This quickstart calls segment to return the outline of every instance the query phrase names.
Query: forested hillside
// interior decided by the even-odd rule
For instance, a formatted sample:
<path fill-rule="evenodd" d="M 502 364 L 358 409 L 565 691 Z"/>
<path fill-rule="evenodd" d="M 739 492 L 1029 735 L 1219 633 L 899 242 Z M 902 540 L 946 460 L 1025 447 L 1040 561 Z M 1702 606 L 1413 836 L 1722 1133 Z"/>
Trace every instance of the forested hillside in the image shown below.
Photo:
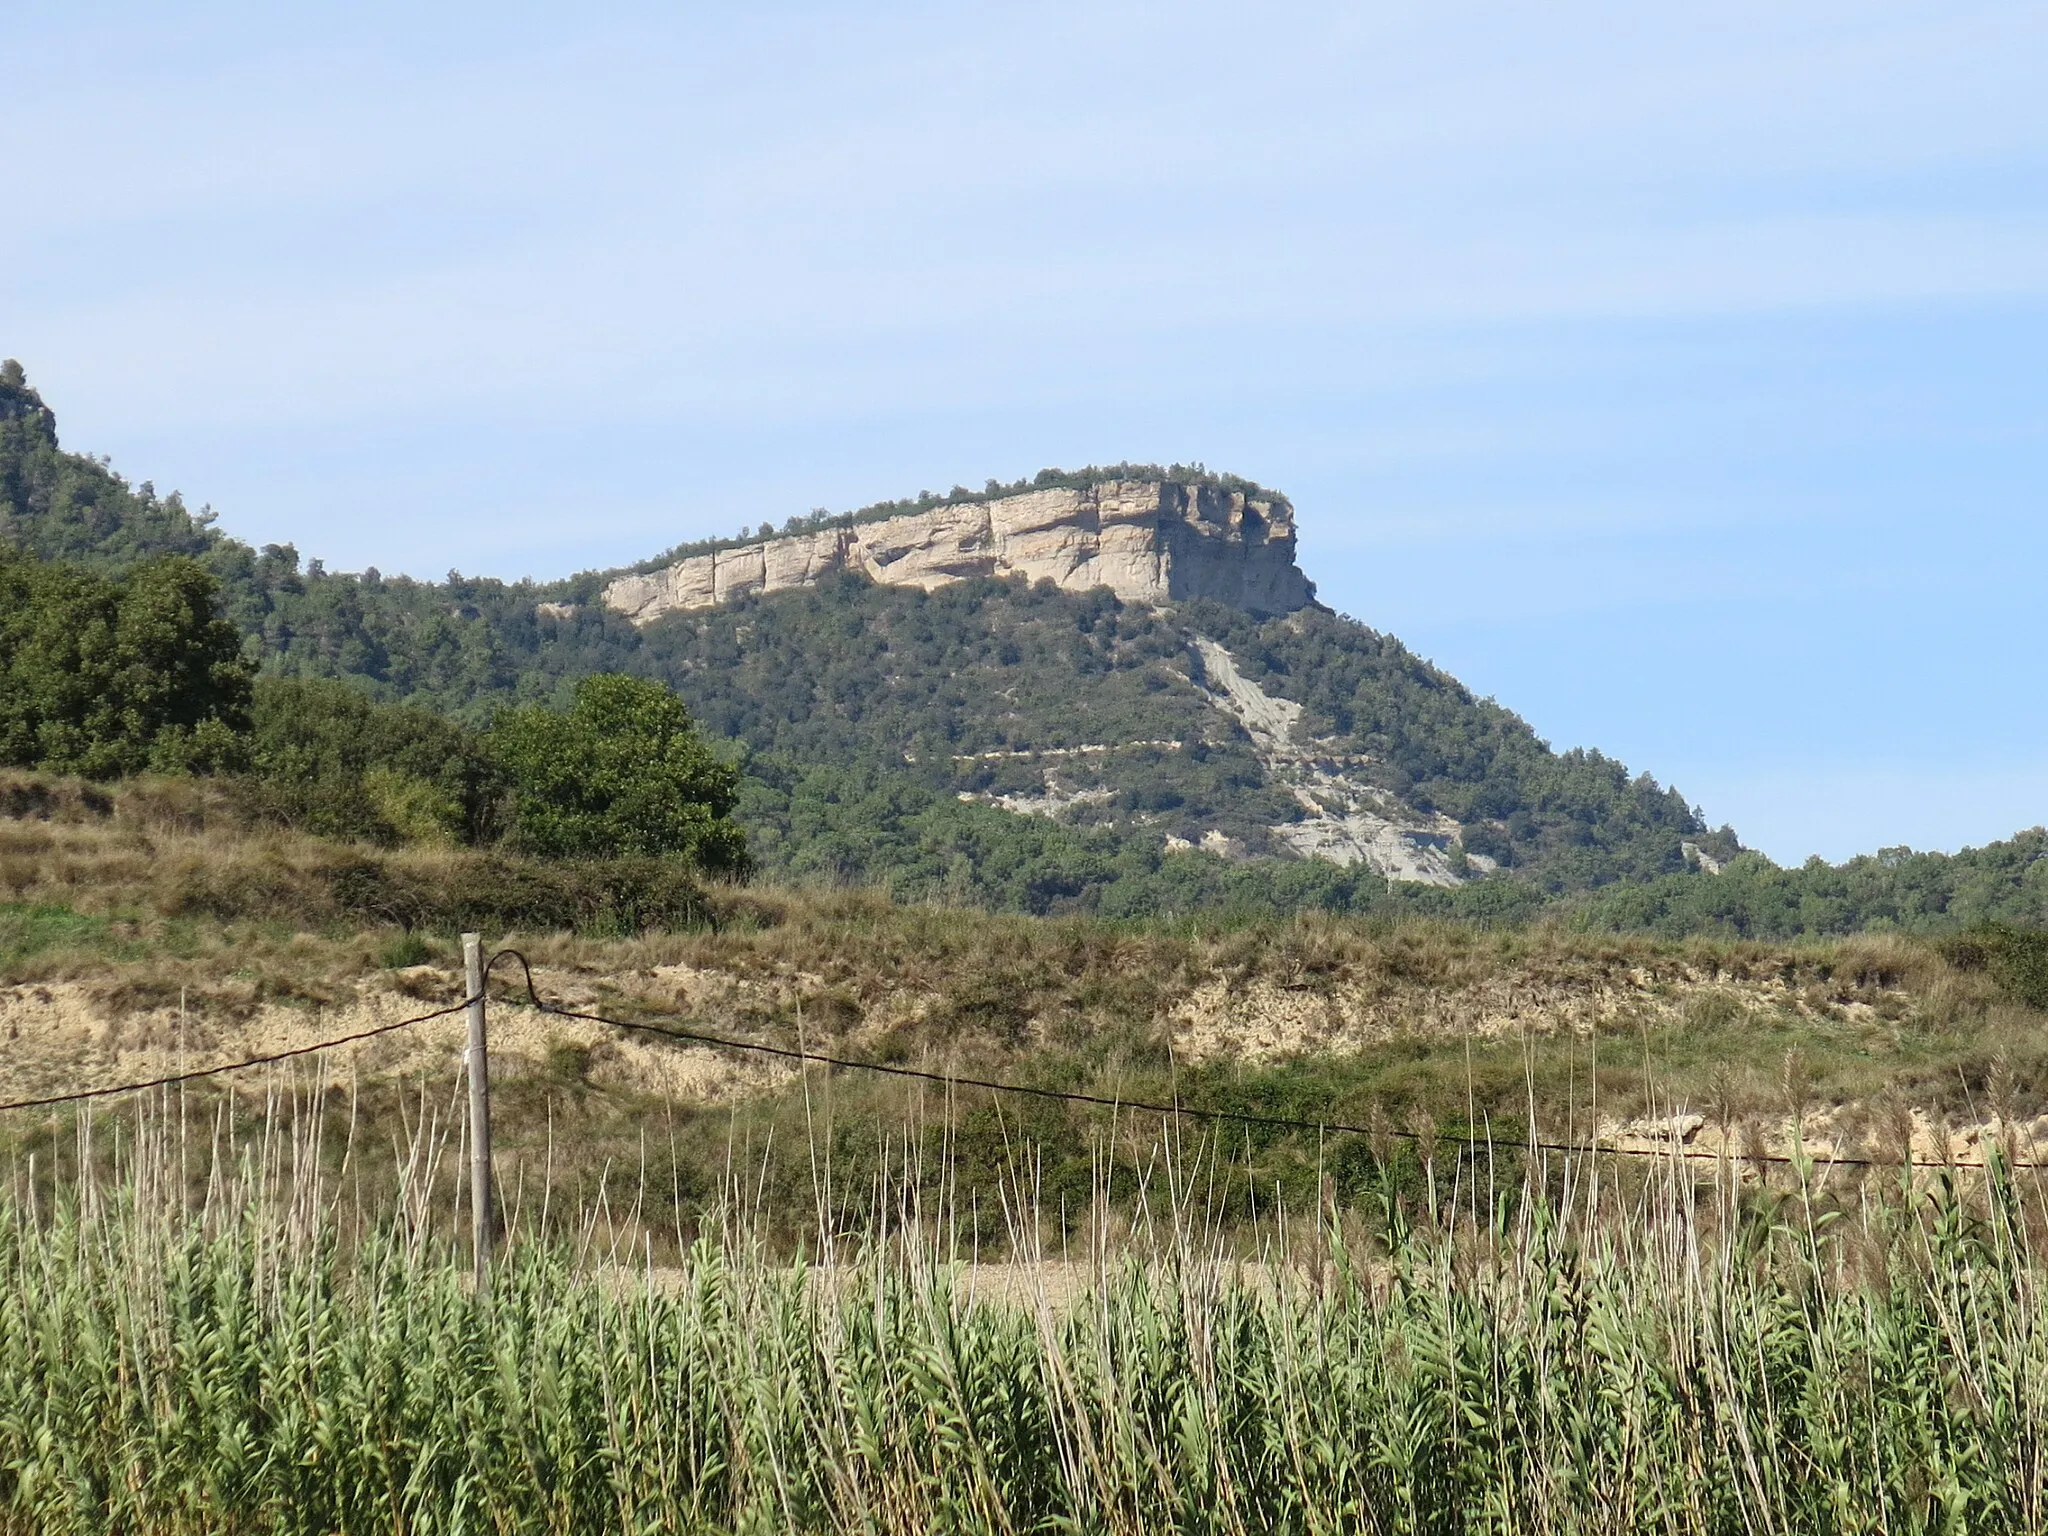
<path fill-rule="evenodd" d="M 224 610 L 264 675 L 347 679 L 377 698 L 421 706 L 477 727 L 519 703 L 566 704 L 575 680 L 604 671 L 667 681 L 742 772 L 739 813 L 762 873 L 880 885 L 896 893 L 1038 912 L 1078 908 L 1132 914 L 1229 907 L 1418 910 L 1518 918 L 1557 906 L 1597 924 L 1779 933 L 1952 925 L 1960 914 L 2040 918 L 2041 840 L 1956 857 L 1892 856 L 1853 876 L 1777 870 L 1704 821 L 1680 794 L 1591 751 L 1555 752 L 1513 713 L 1479 698 L 1388 636 L 1318 608 L 1264 620 L 1206 601 L 1160 610 L 1010 581 L 966 581 L 931 592 L 875 585 L 856 575 L 634 627 L 596 602 L 601 572 L 545 583 L 331 573 L 288 546 L 253 549 L 146 482 L 132 487 L 105 462 L 61 448 L 52 413 L 13 363 L 0 376 L 0 540 L 33 554 L 114 575 L 166 553 L 187 556 L 219 579 Z M 1299 857 L 1327 829 L 1396 848 L 1392 864 Z"/>

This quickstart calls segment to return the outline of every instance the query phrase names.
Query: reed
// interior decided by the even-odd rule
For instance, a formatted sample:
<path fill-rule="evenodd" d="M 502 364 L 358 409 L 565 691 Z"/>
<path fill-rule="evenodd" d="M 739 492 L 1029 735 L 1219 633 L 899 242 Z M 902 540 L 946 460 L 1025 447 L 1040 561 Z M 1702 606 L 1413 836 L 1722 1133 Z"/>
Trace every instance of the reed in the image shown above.
<path fill-rule="evenodd" d="M 1626 1182 L 1595 1163 L 1562 1163 L 1502 1189 L 1460 1168 L 1411 1198 L 1391 1176 L 1374 1211 L 1267 1211 L 1253 1261 L 1227 1257 L 1206 1205 L 1214 1155 L 1164 1141 L 1145 1219 L 1113 1234 L 1105 1201 L 1078 1256 L 1042 1249 L 1025 1151 L 1005 1201 L 1020 1262 L 981 1267 L 956 1253 L 950 1213 L 920 1207 L 915 1178 L 876 1176 L 878 1197 L 899 1202 L 890 1237 L 820 1236 L 808 1263 L 778 1259 L 753 1237 L 737 1197 L 717 1224 L 658 1267 L 649 1235 L 597 1211 L 513 1209 L 511 1241 L 487 1295 L 473 1293 L 440 1204 L 420 1197 L 461 1160 L 440 1132 L 400 1148 L 385 1201 L 363 1201 L 361 1162 L 338 1178 L 317 1144 L 323 1122 L 274 1102 L 250 1138 L 159 1112 L 83 1129 L 67 1177 L 24 1162 L 0 1210 L 0 1530 L 25 1533 L 762 1532 L 1655 1532 L 2037 1530 L 2044 1527 L 2044 1316 L 2039 1195 L 1997 1163 L 1975 1183 L 1890 1172 L 1844 1187 L 1797 1168 L 1774 1190 L 1737 1170 L 1656 1162 Z"/>

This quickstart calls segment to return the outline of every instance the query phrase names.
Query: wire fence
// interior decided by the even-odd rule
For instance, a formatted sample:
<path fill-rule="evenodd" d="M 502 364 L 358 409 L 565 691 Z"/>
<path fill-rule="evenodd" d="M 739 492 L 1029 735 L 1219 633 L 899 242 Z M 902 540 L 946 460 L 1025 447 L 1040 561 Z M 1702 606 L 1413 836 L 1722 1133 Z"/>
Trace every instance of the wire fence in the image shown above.
<path fill-rule="evenodd" d="M 46 1108 L 178 1086 L 321 1053 L 381 1037 L 466 1010 L 473 999 L 466 999 L 433 1011 L 334 1038 L 217 1065 L 116 1084 L 39 1097 L 0 1103 L 0 1112 Z"/>
<path fill-rule="evenodd" d="M 1369 1126 L 1332 1119 L 1312 1119 L 1089 1093 L 924 1069 L 742 1039 L 674 1024 L 621 1018 L 546 1002 L 540 995 L 525 954 L 507 948 L 492 955 L 484 968 L 486 976 L 500 960 L 516 960 L 522 970 L 526 996 L 498 999 L 555 1017 L 586 1022 L 675 1043 L 832 1069 L 859 1072 L 1003 1095 L 1193 1120 L 1327 1136 L 1340 1135 L 1484 1150 L 1839 1168 L 1983 1169 L 1988 1160 L 1867 1157 L 1830 1153 L 1824 1156 L 1689 1147 L 1675 1135 L 1657 1146 L 1627 1146 L 1595 1140 L 1572 1141 L 1497 1135 L 1492 1132 L 1424 1132 L 1381 1124 Z M 435 1010 L 338 1037 L 217 1065 L 128 1082 L 0 1103 L 0 1113 L 50 1108 L 166 1088 L 221 1077 L 358 1044 L 462 1012 L 483 998 L 477 994 Z"/>

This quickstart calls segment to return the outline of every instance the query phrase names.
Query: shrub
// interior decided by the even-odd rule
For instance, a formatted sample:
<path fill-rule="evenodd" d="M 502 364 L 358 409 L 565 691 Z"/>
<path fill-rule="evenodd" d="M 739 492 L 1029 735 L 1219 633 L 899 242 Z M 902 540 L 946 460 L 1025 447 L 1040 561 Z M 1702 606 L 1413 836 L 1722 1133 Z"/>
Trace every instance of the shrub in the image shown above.
<path fill-rule="evenodd" d="M 579 683 L 567 714 L 532 706 L 501 715 L 489 738 L 515 789 L 520 845 L 540 856 L 571 859 L 679 857 L 704 870 L 743 875 L 750 866 L 743 832 L 730 818 L 737 798 L 737 774 L 708 751 L 681 700 L 659 683 L 617 675 L 599 675 Z"/>
<path fill-rule="evenodd" d="M 246 804 L 258 816 L 324 836 L 358 838 L 387 845 L 404 842 L 476 844 L 489 841 L 504 829 L 506 789 L 503 777 L 477 733 L 425 709 L 380 703 L 356 686 L 333 680 L 265 678 L 255 686 L 250 776 L 239 786 Z"/>
<path fill-rule="evenodd" d="M 150 561 L 120 580 L 0 547 L 0 762 L 104 779 L 153 767 L 161 771 L 210 771 L 239 765 L 252 685 L 237 631 L 215 613 L 218 584 L 200 565 L 182 556 Z"/>
<path fill-rule="evenodd" d="M 337 917 L 393 924 L 407 930 L 453 931 L 566 930 L 605 936 L 696 927 L 709 919 L 702 892 L 687 868 L 659 859 L 544 861 L 498 853 L 436 858 L 368 857 L 342 863 L 327 871 L 323 882 Z"/>
<path fill-rule="evenodd" d="M 278 921 L 314 928 L 338 924 L 369 924 L 423 932 L 542 930 L 616 936 L 651 930 L 689 930 L 712 921 L 711 910 L 689 869 L 671 860 L 544 861 L 495 851 L 338 849 L 315 845 L 289 853 L 275 850 L 192 860 L 168 876 L 155 904 L 164 915 L 235 921 Z"/>
<path fill-rule="evenodd" d="M 378 955 L 378 964 L 384 969 L 403 969 L 424 964 L 433 958 L 434 951 L 421 935 L 411 932 L 405 932 L 382 947 Z"/>
<path fill-rule="evenodd" d="M 2011 998 L 2033 1008 L 2048 1010 L 2048 932 L 2001 923 L 1989 923 L 1941 942 L 1942 953 L 1959 969 L 1984 971 Z"/>

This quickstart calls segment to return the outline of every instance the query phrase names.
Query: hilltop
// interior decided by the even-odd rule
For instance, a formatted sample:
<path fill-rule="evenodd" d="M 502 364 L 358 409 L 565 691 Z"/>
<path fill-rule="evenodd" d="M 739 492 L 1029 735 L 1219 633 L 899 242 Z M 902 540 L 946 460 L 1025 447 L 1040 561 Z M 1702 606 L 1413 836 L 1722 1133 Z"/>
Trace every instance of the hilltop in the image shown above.
<path fill-rule="evenodd" d="M 54 414 L 16 368 L 0 385 L 0 535 L 42 556 L 115 567 L 163 552 L 195 556 L 222 579 L 228 613 L 273 673 L 353 678 L 381 696 L 476 720 L 507 703 L 554 699 L 579 675 L 616 669 L 675 685 L 711 732 L 730 738 L 749 772 L 744 813 L 767 872 L 881 883 L 904 895 L 946 895 L 1041 911 L 1075 903 L 1139 909 L 1228 899 L 1345 905 L 1404 882 L 1448 891 L 1502 877 L 1489 907 L 1719 862 L 1739 850 L 1732 832 L 1710 829 L 1681 796 L 1593 752 L 1554 753 L 1523 723 L 1382 635 L 1319 607 L 1293 559 L 1293 509 L 1278 492 L 1207 471 L 1137 465 L 884 507 L 673 557 L 647 570 L 513 584 L 453 574 L 444 582 L 333 573 L 286 545 L 253 549 L 146 482 L 132 488 L 105 463 L 61 448 Z M 693 596 L 692 578 L 723 563 L 751 575 Z"/>
<path fill-rule="evenodd" d="M 933 589 L 967 579 L 1018 578 L 1077 594 L 1105 588 L 1123 602 L 1157 606 L 1205 596 L 1259 614 L 1289 613 L 1312 602 L 1314 587 L 1297 567 L 1291 505 L 1280 496 L 1211 483 L 1180 471 L 1122 465 L 1069 485 L 1054 471 L 1029 488 L 1007 488 L 876 518 L 858 514 L 821 526 L 802 525 L 753 544 L 718 547 L 609 581 L 601 594 L 606 606 L 644 625 L 665 615 L 818 584 L 838 573 L 859 572 L 878 584 Z"/>
<path fill-rule="evenodd" d="M 332 573 L 291 546 L 250 547 L 180 500 L 60 445 L 54 413 L 14 365 L 0 376 L 0 538 L 38 555 L 114 570 L 169 552 L 197 558 L 221 580 L 225 612 L 269 674 L 333 678 L 476 725 L 511 703 L 561 703 L 578 677 L 620 671 L 670 683 L 743 772 L 740 811 L 761 873 L 1016 910 L 1142 914 L 1224 907 L 1523 917 L 1564 902 L 1588 921 L 1672 931 L 1845 932 L 1871 921 L 1915 929 L 1999 915 L 2039 919 L 2040 836 L 1955 858 L 1897 853 L 1837 870 L 1777 871 L 1672 789 L 1593 750 L 1555 751 L 1522 720 L 1380 632 L 1320 605 L 1294 558 L 1295 510 L 1281 492 L 1197 466 L 1113 465 L 806 518 L 677 549 L 633 568 L 541 582 Z"/>

